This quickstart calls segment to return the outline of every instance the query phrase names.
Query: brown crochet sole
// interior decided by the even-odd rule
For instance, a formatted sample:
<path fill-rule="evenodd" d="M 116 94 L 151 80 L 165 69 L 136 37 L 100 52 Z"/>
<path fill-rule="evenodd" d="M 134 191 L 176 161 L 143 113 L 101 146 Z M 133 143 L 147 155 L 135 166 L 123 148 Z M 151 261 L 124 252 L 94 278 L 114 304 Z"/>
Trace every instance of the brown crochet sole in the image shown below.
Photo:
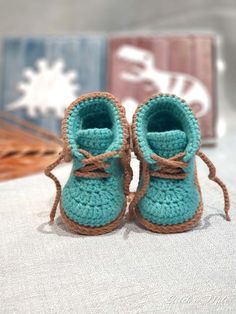
<path fill-rule="evenodd" d="M 140 213 L 138 208 L 137 207 L 136 216 L 137 222 L 139 223 L 147 229 L 153 232 L 158 233 L 178 233 L 187 231 L 191 229 L 197 224 L 201 217 L 203 212 L 203 205 L 201 200 L 199 207 L 193 217 L 189 220 L 183 223 L 170 225 L 162 225 L 154 224 L 147 220 L 143 218 L 143 217 Z"/>
<path fill-rule="evenodd" d="M 88 235 L 93 236 L 100 235 L 111 232 L 119 226 L 124 216 L 126 209 L 126 203 L 125 201 L 125 205 L 119 215 L 115 220 L 110 223 L 100 227 L 90 227 L 81 225 L 71 220 L 65 213 L 60 203 L 60 210 L 61 216 L 64 222 L 68 227 L 70 230 L 76 233 L 84 235 Z"/>

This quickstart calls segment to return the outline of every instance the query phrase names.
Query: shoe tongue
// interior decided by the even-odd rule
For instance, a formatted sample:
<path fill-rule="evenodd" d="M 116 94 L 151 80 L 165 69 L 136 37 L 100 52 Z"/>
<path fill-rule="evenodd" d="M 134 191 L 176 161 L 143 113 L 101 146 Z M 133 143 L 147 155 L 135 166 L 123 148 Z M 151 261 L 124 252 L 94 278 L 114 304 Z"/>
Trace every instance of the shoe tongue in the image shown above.
<path fill-rule="evenodd" d="M 171 130 L 173 131 L 159 132 L 148 132 L 147 135 L 147 139 L 150 146 L 153 151 L 158 155 L 165 158 L 169 158 L 172 157 L 181 152 L 184 152 L 187 145 L 187 138 L 185 132 L 178 130 Z"/>
<path fill-rule="evenodd" d="M 83 149 L 91 153 L 93 155 L 103 154 L 112 142 L 113 138 L 113 134 L 111 130 L 107 128 L 92 128 L 94 129 L 89 129 L 79 130 L 76 135 L 77 135 L 77 143 L 80 149 Z"/>

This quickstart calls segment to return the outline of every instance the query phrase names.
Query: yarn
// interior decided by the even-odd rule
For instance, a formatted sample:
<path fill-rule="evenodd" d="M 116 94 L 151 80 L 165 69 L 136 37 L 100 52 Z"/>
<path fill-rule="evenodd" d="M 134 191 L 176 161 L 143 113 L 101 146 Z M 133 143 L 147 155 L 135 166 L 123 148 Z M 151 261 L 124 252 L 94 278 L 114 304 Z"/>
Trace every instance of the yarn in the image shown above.
<path fill-rule="evenodd" d="M 198 123 L 192 111 L 184 101 L 173 95 L 159 94 L 161 95 L 151 97 L 148 101 L 138 107 L 133 119 L 133 139 L 135 152 L 141 163 L 141 167 L 140 180 L 138 190 L 133 200 L 130 205 L 130 217 L 134 216 L 147 228 L 155 232 L 179 232 L 188 230 L 200 219 L 203 209 L 200 188 L 196 175 L 195 156 L 200 156 L 204 162 L 208 165 L 210 172 L 209 178 L 220 185 L 224 194 L 226 219 L 229 220 L 228 212 L 229 210 L 229 198 L 227 189 L 223 182 L 215 176 L 215 169 L 213 165 L 205 155 L 199 151 L 200 143 L 200 131 Z"/>
<path fill-rule="evenodd" d="M 45 174 L 51 178 L 55 183 L 57 192 L 50 216 L 52 223 L 60 200 L 61 215 L 64 221 L 72 231 L 88 235 L 96 235 L 109 232 L 116 228 L 120 223 L 124 215 L 126 207 L 126 197 L 129 193 L 129 186 L 132 176 L 132 171 L 129 164 L 130 160 L 130 152 L 128 140 L 129 136 L 128 124 L 125 117 L 125 112 L 119 101 L 115 97 L 108 93 L 97 92 L 81 96 L 70 105 L 66 111 L 62 126 L 62 133 L 64 148 L 57 160 L 45 170 Z M 73 161 L 72 170 L 68 180 L 61 193 L 61 186 L 57 178 L 51 172 L 62 160 L 67 161 Z"/>
<path fill-rule="evenodd" d="M 198 123 L 189 106 L 182 100 L 176 96 L 160 94 L 158 97 L 150 98 L 146 103 L 141 106 L 137 114 L 136 125 L 137 140 L 146 162 L 151 164 L 155 164 L 155 161 L 151 158 L 152 150 L 147 140 L 147 132 L 162 132 L 179 130 L 184 132 L 188 138 L 188 142 L 185 151 L 185 156 L 183 161 L 187 162 L 190 161 L 200 146 L 200 131 Z"/>
<path fill-rule="evenodd" d="M 118 109 L 112 101 L 105 97 L 95 97 L 79 102 L 77 106 L 74 106 L 67 120 L 67 133 L 72 150 L 72 154 L 74 158 L 74 163 L 71 175 L 62 192 L 62 206 L 66 215 L 72 220 L 77 223 L 84 226 L 97 227 L 105 225 L 113 221 L 118 216 L 124 205 L 125 199 L 123 186 L 124 182 L 124 173 L 119 159 L 113 157 L 108 160 L 109 168 L 104 170 L 111 175 L 107 178 L 93 177 L 78 177 L 73 174 L 85 165 L 80 162 L 86 157 L 80 153 L 80 149 L 85 150 L 94 156 L 116 150 L 119 151 L 122 146 L 124 134 Z"/>

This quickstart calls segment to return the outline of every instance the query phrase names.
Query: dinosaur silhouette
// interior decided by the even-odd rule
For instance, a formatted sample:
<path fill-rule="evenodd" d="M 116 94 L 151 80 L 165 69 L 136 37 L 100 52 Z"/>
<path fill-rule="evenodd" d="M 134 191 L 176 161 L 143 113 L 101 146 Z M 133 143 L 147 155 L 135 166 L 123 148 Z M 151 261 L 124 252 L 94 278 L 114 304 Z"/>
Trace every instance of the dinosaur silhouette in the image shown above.
<path fill-rule="evenodd" d="M 46 59 L 39 59 L 36 63 L 36 71 L 30 68 L 23 71 L 23 76 L 26 80 L 18 83 L 17 88 L 21 93 L 22 95 L 15 101 L 6 105 L 7 110 L 13 110 L 25 108 L 29 116 L 35 118 L 39 114 L 46 115 L 48 111 L 53 111 L 58 118 L 62 118 L 67 104 L 75 99 L 77 95 L 76 91 L 81 87 L 75 83 L 78 73 L 72 70 L 64 72 L 65 64 L 62 59 L 58 59 L 50 65 Z"/>
<path fill-rule="evenodd" d="M 155 65 L 154 55 L 150 51 L 129 45 L 123 45 L 117 50 L 116 54 L 118 58 L 124 61 L 132 63 L 131 71 L 125 71 L 121 73 L 121 79 L 130 82 L 137 83 L 142 82 L 144 83 L 149 82 L 152 84 L 144 88 L 154 88 L 157 92 L 174 94 L 185 100 L 188 104 L 192 105 L 197 103 L 201 108 L 195 113 L 198 118 L 202 117 L 207 114 L 210 108 L 210 98 L 208 90 L 202 82 L 196 78 L 190 75 L 182 73 L 165 71 L 156 68 Z M 131 102 L 130 97 L 127 102 Z"/>

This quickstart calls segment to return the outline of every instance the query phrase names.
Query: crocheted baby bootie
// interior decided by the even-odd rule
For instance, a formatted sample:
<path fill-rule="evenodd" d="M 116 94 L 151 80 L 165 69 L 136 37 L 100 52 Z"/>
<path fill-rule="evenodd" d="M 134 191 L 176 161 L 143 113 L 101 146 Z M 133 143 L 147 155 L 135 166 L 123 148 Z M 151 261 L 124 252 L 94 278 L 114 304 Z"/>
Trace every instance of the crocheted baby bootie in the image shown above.
<path fill-rule="evenodd" d="M 139 106 L 133 118 L 133 138 L 134 150 L 140 162 L 140 177 L 138 190 L 129 208 L 130 213 L 130 217 L 135 217 L 137 221 L 148 229 L 154 232 L 167 233 L 182 232 L 190 229 L 196 224 L 202 215 L 203 207 L 200 187 L 198 181 L 195 160 L 197 154 L 208 165 L 210 173 L 209 178 L 219 184 L 223 190 L 225 203 L 225 212 L 227 220 L 229 220 L 229 197 L 226 187 L 223 183 L 216 175 L 215 167 L 203 152 L 199 152 L 200 140 L 200 132 L 198 123 L 191 110 L 185 102 L 179 98 L 173 95 L 160 94 L 151 98 L 145 103 Z"/>
<path fill-rule="evenodd" d="M 54 180 L 57 188 L 57 195 L 50 216 L 53 222 L 59 201 L 60 201 L 60 209 L 62 218 L 72 231 L 82 234 L 89 235 L 96 235 L 106 233 L 111 231 L 119 225 L 125 212 L 126 206 L 126 197 L 129 192 L 129 186 L 132 176 L 132 172 L 130 166 L 129 131 L 124 109 L 116 98 L 110 94 L 98 92 L 99 93 L 91 93 L 80 97 L 71 104 L 66 111 L 62 126 L 62 131 L 64 147 L 63 151 L 55 163 L 51 165 L 46 169 L 45 174 Z M 64 187 L 61 196 L 61 188 L 60 183 L 50 171 L 63 160 L 68 161 L 73 161 L 72 171 L 68 180 Z"/>

